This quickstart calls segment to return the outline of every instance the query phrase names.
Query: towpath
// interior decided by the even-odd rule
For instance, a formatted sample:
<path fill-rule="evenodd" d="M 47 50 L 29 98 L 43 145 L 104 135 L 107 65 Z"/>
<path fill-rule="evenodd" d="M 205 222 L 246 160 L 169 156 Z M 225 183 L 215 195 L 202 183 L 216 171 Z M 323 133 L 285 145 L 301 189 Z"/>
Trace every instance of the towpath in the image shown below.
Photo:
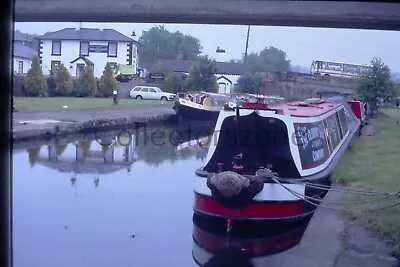
<path fill-rule="evenodd" d="M 280 267 L 298 266 L 317 267 L 399 267 L 399 263 L 395 258 L 390 255 L 392 251 L 392 246 L 377 236 L 356 223 L 343 218 L 340 212 L 322 207 L 318 207 L 306 230 L 300 244 L 293 249 L 292 253 L 286 253 L 285 257 Z M 343 194 L 331 190 L 323 199 L 328 202 L 340 202 Z M 339 205 L 320 204 L 336 209 L 340 208 Z"/>

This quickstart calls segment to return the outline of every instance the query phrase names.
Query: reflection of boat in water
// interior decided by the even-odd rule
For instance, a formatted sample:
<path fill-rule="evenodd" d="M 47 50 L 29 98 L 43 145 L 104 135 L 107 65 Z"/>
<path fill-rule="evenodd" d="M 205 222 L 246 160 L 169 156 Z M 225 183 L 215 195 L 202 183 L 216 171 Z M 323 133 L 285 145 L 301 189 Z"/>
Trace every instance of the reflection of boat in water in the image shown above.
<path fill-rule="evenodd" d="M 299 244 L 307 227 L 308 221 L 288 228 L 257 228 L 252 231 L 248 231 L 244 234 L 234 234 L 227 236 L 226 232 L 221 232 L 215 229 L 214 225 L 195 216 L 193 226 L 193 244 L 192 255 L 197 264 L 201 266 L 252 266 L 269 267 L 278 266 L 282 258 L 280 253 L 288 250 Z"/>
<path fill-rule="evenodd" d="M 216 121 L 218 117 L 220 111 L 224 106 L 231 98 L 230 95 L 219 94 L 204 92 L 188 92 L 183 95 L 184 96 L 177 99 L 173 108 L 178 116 L 181 120 L 198 121 Z"/>
<path fill-rule="evenodd" d="M 234 220 L 258 220 L 276 222 L 300 220 L 312 215 L 321 198 L 325 196 L 327 190 L 321 187 L 317 188 L 301 183 L 306 181 L 329 187 L 331 174 L 339 159 L 360 127 L 360 120 L 355 116 L 346 100 L 312 99 L 303 102 L 283 103 L 264 108 L 254 108 L 248 103 L 246 107 L 222 110 L 214 131 L 213 141 L 209 149 L 205 165 L 196 171 L 195 200 L 194 209 L 197 214 Z"/>

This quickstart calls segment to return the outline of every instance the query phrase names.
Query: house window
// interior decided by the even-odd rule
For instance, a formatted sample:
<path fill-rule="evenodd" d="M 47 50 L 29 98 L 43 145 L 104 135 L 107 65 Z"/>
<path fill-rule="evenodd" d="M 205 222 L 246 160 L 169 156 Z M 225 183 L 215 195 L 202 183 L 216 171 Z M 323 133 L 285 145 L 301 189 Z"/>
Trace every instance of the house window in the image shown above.
<path fill-rule="evenodd" d="M 57 56 L 61 55 L 61 41 L 53 41 L 52 44 L 52 54 L 53 56 Z"/>
<path fill-rule="evenodd" d="M 81 42 L 80 45 L 80 56 L 89 56 L 89 42 Z"/>
<path fill-rule="evenodd" d="M 51 61 L 51 71 L 52 73 L 56 73 L 61 63 L 61 61 Z"/>
<path fill-rule="evenodd" d="M 23 72 L 23 61 L 18 61 L 18 74 L 22 74 Z"/>
<path fill-rule="evenodd" d="M 108 57 L 117 57 L 117 43 L 115 42 L 112 42 L 108 43 Z"/>

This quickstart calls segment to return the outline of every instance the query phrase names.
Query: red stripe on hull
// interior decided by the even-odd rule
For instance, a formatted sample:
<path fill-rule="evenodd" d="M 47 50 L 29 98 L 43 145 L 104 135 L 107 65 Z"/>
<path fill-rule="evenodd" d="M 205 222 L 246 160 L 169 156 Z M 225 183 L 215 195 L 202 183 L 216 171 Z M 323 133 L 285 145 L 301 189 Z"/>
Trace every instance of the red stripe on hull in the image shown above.
<path fill-rule="evenodd" d="M 237 209 L 229 209 L 223 206 L 215 200 L 209 197 L 202 196 L 198 194 L 195 194 L 195 199 L 194 210 L 211 215 L 234 219 L 276 219 L 299 216 L 305 214 L 305 204 L 303 200 L 286 202 L 253 202 L 241 208 Z"/>

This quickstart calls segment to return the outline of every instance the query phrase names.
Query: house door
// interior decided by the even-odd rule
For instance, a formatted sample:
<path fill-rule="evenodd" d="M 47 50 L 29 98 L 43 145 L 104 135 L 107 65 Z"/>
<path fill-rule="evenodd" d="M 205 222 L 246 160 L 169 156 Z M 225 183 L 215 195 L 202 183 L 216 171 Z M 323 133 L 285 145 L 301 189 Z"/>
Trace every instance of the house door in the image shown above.
<path fill-rule="evenodd" d="M 227 92 L 226 93 L 227 88 L 227 84 L 225 83 L 219 83 L 219 91 L 217 91 L 221 94 L 226 94 Z"/>
<path fill-rule="evenodd" d="M 81 72 L 82 72 L 85 67 L 85 64 L 81 63 L 77 63 L 76 68 L 76 76 L 79 76 Z"/>

